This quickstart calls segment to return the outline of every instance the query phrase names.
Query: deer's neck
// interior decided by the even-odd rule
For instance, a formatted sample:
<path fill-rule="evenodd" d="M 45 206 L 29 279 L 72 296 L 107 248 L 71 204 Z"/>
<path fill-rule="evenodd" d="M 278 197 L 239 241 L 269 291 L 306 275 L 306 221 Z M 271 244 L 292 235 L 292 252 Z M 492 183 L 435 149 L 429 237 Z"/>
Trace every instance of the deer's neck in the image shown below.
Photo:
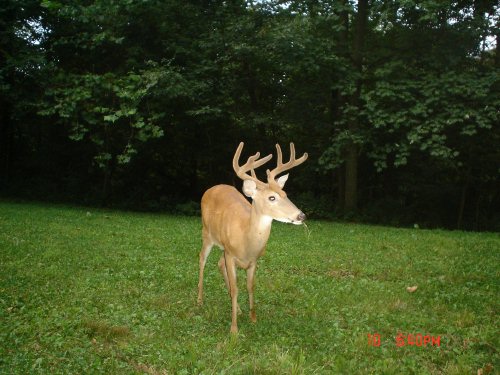
<path fill-rule="evenodd" d="M 268 240 L 270 234 L 272 222 L 272 217 L 260 214 L 253 204 L 250 217 L 250 227 L 248 233 L 248 242 L 249 246 L 253 252 L 260 254 L 264 249 Z"/>

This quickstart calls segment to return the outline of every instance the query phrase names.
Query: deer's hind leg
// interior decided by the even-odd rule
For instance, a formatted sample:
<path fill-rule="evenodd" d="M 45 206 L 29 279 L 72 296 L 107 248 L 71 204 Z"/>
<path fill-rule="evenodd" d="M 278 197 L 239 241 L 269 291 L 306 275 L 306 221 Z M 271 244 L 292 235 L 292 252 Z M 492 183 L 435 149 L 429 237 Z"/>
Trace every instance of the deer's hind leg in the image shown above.
<path fill-rule="evenodd" d="M 199 305 L 203 305 L 203 280 L 205 264 L 214 244 L 207 233 L 203 230 L 203 243 L 202 248 L 200 252 L 199 259 L 199 265 L 200 269 L 199 272 L 198 295 L 198 299 L 197 301 Z"/>

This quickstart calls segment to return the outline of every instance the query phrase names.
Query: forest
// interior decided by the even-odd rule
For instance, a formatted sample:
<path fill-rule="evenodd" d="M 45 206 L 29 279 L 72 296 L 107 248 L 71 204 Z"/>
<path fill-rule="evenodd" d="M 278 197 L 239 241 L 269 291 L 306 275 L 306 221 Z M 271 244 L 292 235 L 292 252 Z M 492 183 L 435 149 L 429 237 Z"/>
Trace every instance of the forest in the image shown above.
<path fill-rule="evenodd" d="M 133 210 L 196 214 L 203 191 L 218 183 L 241 185 L 230 163 L 239 141 L 245 141 L 245 153 L 272 153 L 277 142 L 287 151 L 289 142 L 295 142 L 298 154 L 309 152 L 309 161 L 292 172 L 287 193 L 309 217 L 412 227 L 500 231 L 500 57 L 498 53 L 500 10 L 497 1 L 483 0 L 246 0 L 149 0 L 3 0 L 0 12 L 0 199 L 58 202 Z"/>

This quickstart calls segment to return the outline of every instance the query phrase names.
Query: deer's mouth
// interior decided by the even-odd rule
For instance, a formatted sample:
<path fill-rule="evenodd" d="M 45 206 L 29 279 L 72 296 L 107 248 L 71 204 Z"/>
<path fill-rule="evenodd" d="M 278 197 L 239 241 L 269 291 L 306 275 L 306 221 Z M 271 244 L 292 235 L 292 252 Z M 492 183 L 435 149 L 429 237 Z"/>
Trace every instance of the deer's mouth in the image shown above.
<path fill-rule="evenodd" d="M 294 220 L 287 218 L 276 218 L 275 220 L 279 221 L 280 222 L 292 224 L 296 225 L 300 225 L 303 224 L 303 220 Z"/>

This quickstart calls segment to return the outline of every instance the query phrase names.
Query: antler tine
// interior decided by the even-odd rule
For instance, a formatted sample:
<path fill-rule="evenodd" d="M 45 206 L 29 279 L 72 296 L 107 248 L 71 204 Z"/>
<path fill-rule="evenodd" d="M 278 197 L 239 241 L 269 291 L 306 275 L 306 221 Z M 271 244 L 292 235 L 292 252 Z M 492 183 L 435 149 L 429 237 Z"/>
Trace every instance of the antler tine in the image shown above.
<path fill-rule="evenodd" d="M 256 176 L 254 170 L 270 160 L 272 158 L 272 154 L 269 155 L 259 160 L 260 152 L 250 156 L 245 164 L 241 166 L 238 164 L 244 144 L 245 143 L 241 142 L 238 147 L 233 158 L 233 168 L 238 177 L 244 180 L 253 180 L 257 185 L 262 186 L 266 184 L 259 180 Z M 246 173 L 251 170 L 251 176 Z"/>
<path fill-rule="evenodd" d="M 290 144 L 290 160 L 284 164 L 282 161 L 282 154 L 281 147 L 276 143 L 277 155 L 277 166 L 271 171 L 267 170 L 268 179 L 268 183 L 273 183 L 276 176 L 285 171 L 297 166 L 301 164 L 307 160 L 308 154 L 304 152 L 303 156 L 296 160 L 295 153 L 295 147 L 293 141 Z"/>
<path fill-rule="evenodd" d="M 277 165 L 281 165 L 282 163 L 282 152 L 281 148 L 279 144 L 276 144 L 277 154 Z"/>

